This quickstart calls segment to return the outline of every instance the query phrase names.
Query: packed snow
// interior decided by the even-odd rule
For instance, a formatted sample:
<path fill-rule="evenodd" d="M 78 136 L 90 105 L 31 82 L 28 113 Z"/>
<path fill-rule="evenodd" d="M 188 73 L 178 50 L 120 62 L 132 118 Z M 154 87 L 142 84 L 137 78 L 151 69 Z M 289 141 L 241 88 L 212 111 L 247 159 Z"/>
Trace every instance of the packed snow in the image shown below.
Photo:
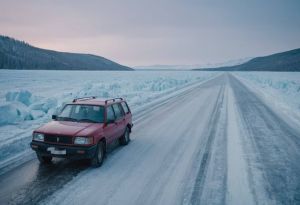
<path fill-rule="evenodd" d="M 56 112 L 66 103 L 77 97 L 91 96 L 95 96 L 103 98 L 118 97 L 123 97 L 126 99 L 134 113 L 149 103 L 162 99 L 167 95 L 176 92 L 181 88 L 188 87 L 218 75 L 219 73 L 185 71 L 171 72 L 164 71 L 160 72 L 142 71 L 131 72 L 97 71 L 90 72 L 78 71 L 24 71 L 2 70 L 0 72 L 0 142 L 0 168 L 8 165 L 13 161 L 24 159 L 24 155 L 28 155 L 33 154 L 28 145 L 31 140 L 31 134 L 34 129 L 44 123 L 49 121 L 52 114 Z"/>

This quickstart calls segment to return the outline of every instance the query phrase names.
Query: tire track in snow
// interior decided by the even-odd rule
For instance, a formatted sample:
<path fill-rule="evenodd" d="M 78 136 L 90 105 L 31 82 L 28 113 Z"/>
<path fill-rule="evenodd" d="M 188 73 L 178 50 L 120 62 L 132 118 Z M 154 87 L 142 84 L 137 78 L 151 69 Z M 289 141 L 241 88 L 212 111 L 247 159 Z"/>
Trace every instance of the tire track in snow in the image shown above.
<path fill-rule="evenodd" d="M 189 150 L 189 140 L 184 140 L 184 137 L 192 136 L 196 131 L 197 127 L 195 126 L 192 127 L 186 126 L 192 124 L 197 121 L 200 115 L 199 115 L 205 107 L 203 104 L 201 107 L 199 107 L 192 113 L 190 118 L 180 125 L 178 125 L 182 127 L 175 126 L 180 132 L 176 135 L 177 138 L 172 141 L 173 146 L 169 149 L 170 153 L 164 157 L 163 161 L 158 169 L 152 174 L 151 179 L 146 186 L 149 190 L 146 192 L 142 192 L 139 197 L 135 204 L 166 204 L 161 202 L 166 194 L 164 191 L 170 188 L 164 189 L 168 186 L 169 178 L 175 172 L 178 165 L 183 159 L 182 158 L 188 148 Z M 197 102 L 193 101 L 183 102 L 185 107 L 197 107 Z M 179 113 L 175 114 L 178 115 Z"/>
<path fill-rule="evenodd" d="M 215 126 L 216 131 L 215 136 L 213 142 L 211 146 L 210 155 L 210 159 L 206 169 L 205 176 L 203 180 L 203 184 L 202 186 L 200 203 L 203 204 L 217 205 L 226 203 L 227 181 L 227 123 L 227 92 L 228 88 L 227 83 L 227 78 L 228 77 L 224 76 L 226 83 L 224 82 L 226 85 L 224 89 L 224 98 L 222 103 L 220 107 L 220 113 L 217 125 L 212 125 L 208 124 L 207 126 Z"/>
<path fill-rule="evenodd" d="M 211 158 L 212 145 L 213 145 L 218 127 L 221 112 L 221 108 L 223 104 L 224 100 L 225 78 L 223 75 L 220 83 L 221 88 L 218 95 L 218 99 L 215 105 L 208 124 L 208 130 L 204 135 L 206 139 L 204 143 L 199 145 L 199 149 L 195 154 L 195 159 L 192 161 L 195 163 L 195 167 L 193 169 L 191 174 L 189 175 L 194 182 L 190 182 L 187 184 L 193 183 L 192 191 L 188 187 L 182 202 L 184 204 L 188 203 L 189 204 L 200 204 L 202 201 L 202 194 L 205 187 L 203 186 L 206 178 L 208 168 Z M 191 197 L 187 197 L 188 194 Z M 191 195 L 188 193 L 191 192 Z"/>

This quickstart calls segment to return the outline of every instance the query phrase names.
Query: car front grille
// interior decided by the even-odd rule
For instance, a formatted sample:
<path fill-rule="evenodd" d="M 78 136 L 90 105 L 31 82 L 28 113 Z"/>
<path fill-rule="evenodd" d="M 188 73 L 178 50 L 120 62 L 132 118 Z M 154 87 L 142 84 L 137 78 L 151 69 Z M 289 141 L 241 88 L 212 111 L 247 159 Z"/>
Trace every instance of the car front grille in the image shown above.
<path fill-rule="evenodd" d="M 73 141 L 71 136 L 67 136 L 55 135 L 51 135 L 47 134 L 45 135 L 44 136 L 44 141 L 46 142 L 60 144 L 72 144 Z"/>

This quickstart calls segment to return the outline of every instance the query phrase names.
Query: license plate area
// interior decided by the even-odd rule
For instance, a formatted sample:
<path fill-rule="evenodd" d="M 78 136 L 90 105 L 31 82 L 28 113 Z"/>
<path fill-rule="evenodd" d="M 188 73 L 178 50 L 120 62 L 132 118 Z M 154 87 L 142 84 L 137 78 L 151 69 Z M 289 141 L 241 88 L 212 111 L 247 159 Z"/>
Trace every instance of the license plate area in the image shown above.
<path fill-rule="evenodd" d="M 48 151 L 52 154 L 59 155 L 66 155 L 66 149 L 62 149 L 54 147 L 48 147 L 47 150 Z"/>

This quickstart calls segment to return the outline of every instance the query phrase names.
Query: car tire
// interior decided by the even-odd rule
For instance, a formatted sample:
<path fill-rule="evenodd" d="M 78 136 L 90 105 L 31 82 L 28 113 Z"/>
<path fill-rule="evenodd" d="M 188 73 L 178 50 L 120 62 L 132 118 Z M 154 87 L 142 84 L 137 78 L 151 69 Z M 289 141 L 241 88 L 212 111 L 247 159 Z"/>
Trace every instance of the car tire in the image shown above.
<path fill-rule="evenodd" d="M 91 165 L 94 167 L 100 167 L 103 163 L 105 155 L 105 143 L 102 141 L 100 141 L 97 146 L 97 148 L 94 156 L 91 160 Z"/>
<path fill-rule="evenodd" d="M 50 156 L 42 156 L 39 154 L 37 154 L 37 157 L 41 164 L 50 164 L 52 161 L 52 157 Z"/>
<path fill-rule="evenodd" d="M 130 132 L 128 127 L 126 127 L 126 129 L 124 133 L 120 139 L 119 140 L 120 144 L 123 145 L 127 145 L 130 141 Z"/>

